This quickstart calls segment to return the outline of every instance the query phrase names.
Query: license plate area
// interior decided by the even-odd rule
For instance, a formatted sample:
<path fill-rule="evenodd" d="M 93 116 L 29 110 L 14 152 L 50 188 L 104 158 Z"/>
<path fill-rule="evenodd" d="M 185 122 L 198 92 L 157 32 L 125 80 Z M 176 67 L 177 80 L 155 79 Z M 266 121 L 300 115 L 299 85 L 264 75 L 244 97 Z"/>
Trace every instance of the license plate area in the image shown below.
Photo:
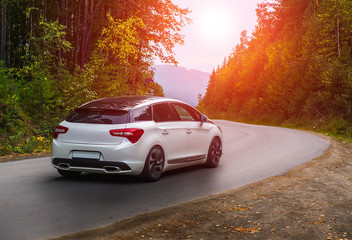
<path fill-rule="evenodd" d="M 73 151 L 72 154 L 72 158 L 82 158 L 86 159 L 99 160 L 101 156 L 101 153 L 100 152 L 86 151 Z"/>

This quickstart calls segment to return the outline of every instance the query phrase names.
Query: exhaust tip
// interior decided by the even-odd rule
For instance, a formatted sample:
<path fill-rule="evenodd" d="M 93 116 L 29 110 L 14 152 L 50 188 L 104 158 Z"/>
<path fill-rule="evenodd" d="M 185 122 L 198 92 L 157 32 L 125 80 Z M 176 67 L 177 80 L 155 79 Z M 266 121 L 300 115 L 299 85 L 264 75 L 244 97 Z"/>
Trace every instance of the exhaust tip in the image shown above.
<path fill-rule="evenodd" d="M 58 166 L 59 168 L 64 169 L 69 169 L 70 167 L 70 165 L 66 163 L 59 163 Z"/>
<path fill-rule="evenodd" d="M 103 167 L 103 168 L 106 173 L 117 173 L 121 171 L 122 170 L 118 167 L 112 166 L 107 166 Z"/>

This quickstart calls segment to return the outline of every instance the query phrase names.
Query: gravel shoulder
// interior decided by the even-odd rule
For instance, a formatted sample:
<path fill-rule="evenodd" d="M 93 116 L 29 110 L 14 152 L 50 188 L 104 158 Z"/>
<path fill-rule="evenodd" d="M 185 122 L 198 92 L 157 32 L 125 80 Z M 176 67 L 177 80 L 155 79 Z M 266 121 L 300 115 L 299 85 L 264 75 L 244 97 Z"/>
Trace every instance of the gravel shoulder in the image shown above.
<path fill-rule="evenodd" d="M 105 227 L 75 233 L 57 238 L 57 240 L 78 239 L 96 240 L 153 239 L 280 239 L 352 239 L 352 145 L 341 142 L 323 135 L 318 135 L 332 142 L 329 149 L 320 157 L 291 170 L 284 175 L 269 178 L 243 187 L 176 206 L 122 220 Z"/>

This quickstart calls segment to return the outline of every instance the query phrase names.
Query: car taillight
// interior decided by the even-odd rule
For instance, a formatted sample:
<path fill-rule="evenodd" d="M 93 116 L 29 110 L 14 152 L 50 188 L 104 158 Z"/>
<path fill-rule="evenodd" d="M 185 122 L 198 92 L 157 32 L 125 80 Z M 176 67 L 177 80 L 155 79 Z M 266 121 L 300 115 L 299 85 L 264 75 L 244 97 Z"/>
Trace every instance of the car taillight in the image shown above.
<path fill-rule="evenodd" d="M 132 128 L 129 128 L 125 129 L 114 129 L 109 131 L 112 136 L 120 137 L 124 137 L 128 139 L 131 143 L 136 143 L 142 136 L 144 132 L 144 130 L 142 129 Z"/>
<path fill-rule="evenodd" d="M 59 125 L 55 128 L 54 133 L 54 134 L 53 138 L 56 139 L 57 139 L 59 134 L 63 134 L 67 133 L 68 129 L 69 128 Z"/>

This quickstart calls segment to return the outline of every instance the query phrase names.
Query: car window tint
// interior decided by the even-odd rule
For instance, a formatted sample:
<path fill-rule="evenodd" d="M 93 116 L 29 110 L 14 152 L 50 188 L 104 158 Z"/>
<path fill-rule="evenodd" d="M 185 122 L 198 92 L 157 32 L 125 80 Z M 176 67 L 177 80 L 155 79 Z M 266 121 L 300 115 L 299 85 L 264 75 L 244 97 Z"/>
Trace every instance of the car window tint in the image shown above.
<path fill-rule="evenodd" d="M 163 103 L 161 104 L 157 104 L 153 105 L 154 119 L 156 122 L 175 121 L 180 121 L 180 119 L 179 117 L 172 107 L 167 103 Z"/>
<path fill-rule="evenodd" d="M 173 104 L 174 107 L 180 117 L 181 120 L 184 121 L 194 121 L 194 119 L 192 115 L 184 108 L 182 106 Z"/>
<path fill-rule="evenodd" d="M 82 123 L 103 124 L 122 124 L 127 122 L 128 111 L 117 111 L 102 109 L 103 110 L 96 109 L 78 108 L 73 111 L 66 119 L 66 121 L 76 123 Z"/>
<path fill-rule="evenodd" d="M 150 121 L 152 120 L 151 107 L 149 106 L 144 106 L 146 107 L 137 108 L 139 109 L 134 109 L 130 111 L 130 122 L 145 121 Z"/>
<path fill-rule="evenodd" d="M 193 108 L 184 104 L 174 103 L 172 104 L 175 109 L 180 117 L 181 120 L 184 121 L 200 121 L 201 115 L 200 113 Z"/>

